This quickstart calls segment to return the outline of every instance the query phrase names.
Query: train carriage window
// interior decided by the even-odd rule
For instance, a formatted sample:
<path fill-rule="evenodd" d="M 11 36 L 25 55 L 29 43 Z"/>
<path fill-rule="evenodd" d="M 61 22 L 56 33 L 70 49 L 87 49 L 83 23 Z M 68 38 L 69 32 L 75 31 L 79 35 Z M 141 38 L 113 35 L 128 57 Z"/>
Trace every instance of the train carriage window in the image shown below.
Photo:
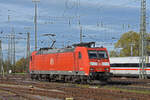
<path fill-rule="evenodd" d="M 82 57 L 82 55 L 80 51 L 78 54 L 78 58 L 81 59 Z"/>
<path fill-rule="evenodd" d="M 139 67 L 139 64 L 137 63 L 115 63 L 111 64 L 111 67 Z"/>

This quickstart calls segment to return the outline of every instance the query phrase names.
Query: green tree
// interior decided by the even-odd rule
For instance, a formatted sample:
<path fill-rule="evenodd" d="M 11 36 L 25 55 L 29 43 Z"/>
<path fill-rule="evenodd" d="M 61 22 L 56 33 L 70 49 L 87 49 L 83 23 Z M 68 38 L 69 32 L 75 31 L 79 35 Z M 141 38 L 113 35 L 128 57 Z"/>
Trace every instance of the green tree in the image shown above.
<path fill-rule="evenodd" d="M 8 70 L 10 70 L 12 66 L 8 61 L 9 60 L 5 60 L 4 62 L 3 60 L 3 65 L 5 73 L 8 73 Z"/>
<path fill-rule="evenodd" d="M 15 65 L 13 63 L 13 65 L 9 63 L 11 62 L 8 62 L 8 60 L 3 61 L 3 66 L 5 73 L 8 73 L 10 69 L 11 70 L 12 70 L 13 73 L 19 73 L 26 72 L 26 69 L 25 69 L 27 65 L 27 60 L 24 58 L 22 58 L 18 60 Z"/>
<path fill-rule="evenodd" d="M 130 32 L 125 33 L 121 36 L 120 41 L 119 39 L 115 45 L 115 48 L 122 48 L 120 52 L 120 55 L 118 56 L 131 56 L 131 44 L 133 48 L 133 50 L 132 48 L 133 52 L 133 56 L 138 56 L 139 54 L 139 46 L 140 40 L 139 42 L 140 38 L 140 37 L 138 33 L 132 31 L 128 31 Z"/>
<path fill-rule="evenodd" d="M 110 51 L 110 52 L 109 56 L 112 57 L 118 57 L 120 55 L 114 50 Z"/>
<path fill-rule="evenodd" d="M 26 64 L 26 59 L 25 58 L 21 58 L 21 59 L 17 61 L 15 67 L 14 65 L 15 69 L 14 67 L 15 71 L 14 72 L 20 73 L 25 72 Z"/>
<path fill-rule="evenodd" d="M 121 36 L 121 37 L 117 42 L 115 45 L 115 49 L 119 48 L 123 48 L 120 50 L 120 52 L 119 56 L 123 57 L 124 56 L 131 56 L 131 46 L 132 44 L 133 50 L 132 48 L 133 56 L 139 56 L 139 52 L 140 42 L 140 34 L 136 32 L 132 31 L 130 31 L 125 33 Z M 112 56 L 118 56 L 116 54 L 118 53 L 114 51 L 111 51 L 110 54 Z M 150 40 L 150 36 L 147 35 L 146 40 Z M 150 46 L 147 46 L 147 49 L 149 53 L 150 51 Z"/>

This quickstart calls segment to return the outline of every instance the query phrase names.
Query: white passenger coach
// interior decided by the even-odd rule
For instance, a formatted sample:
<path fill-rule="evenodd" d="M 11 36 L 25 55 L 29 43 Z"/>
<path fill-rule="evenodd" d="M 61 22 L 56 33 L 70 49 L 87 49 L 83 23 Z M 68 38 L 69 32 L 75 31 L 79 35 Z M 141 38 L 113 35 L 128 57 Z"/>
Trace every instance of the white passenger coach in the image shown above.
<path fill-rule="evenodd" d="M 140 70 L 139 63 L 140 58 L 138 57 L 112 57 L 110 58 L 111 70 L 110 68 L 111 74 L 112 72 L 114 76 L 123 76 L 134 77 L 138 77 L 139 75 Z M 146 67 L 145 69 L 148 77 L 150 77 L 150 60 L 149 62 L 150 57 L 147 57 L 146 63 Z"/>

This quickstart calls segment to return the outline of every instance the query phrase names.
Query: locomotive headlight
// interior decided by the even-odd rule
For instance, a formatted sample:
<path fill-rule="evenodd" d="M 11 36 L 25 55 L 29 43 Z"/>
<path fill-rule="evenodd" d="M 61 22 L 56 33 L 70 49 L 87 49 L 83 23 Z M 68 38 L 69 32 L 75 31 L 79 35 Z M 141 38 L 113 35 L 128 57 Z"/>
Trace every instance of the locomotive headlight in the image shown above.
<path fill-rule="evenodd" d="M 109 68 L 105 68 L 105 71 L 109 71 Z"/>
<path fill-rule="evenodd" d="M 90 68 L 90 71 L 94 71 L 94 68 Z"/>
<path fill-rule="evenodd" d="M 102 62 L 102 66 L 110 66 L 109 62 Z"/>
<path fill-rule="evenodd" d="M 90 65 L 93 66 L 97 66 L 99 64 L 96 62 L 90 62 Z"/>

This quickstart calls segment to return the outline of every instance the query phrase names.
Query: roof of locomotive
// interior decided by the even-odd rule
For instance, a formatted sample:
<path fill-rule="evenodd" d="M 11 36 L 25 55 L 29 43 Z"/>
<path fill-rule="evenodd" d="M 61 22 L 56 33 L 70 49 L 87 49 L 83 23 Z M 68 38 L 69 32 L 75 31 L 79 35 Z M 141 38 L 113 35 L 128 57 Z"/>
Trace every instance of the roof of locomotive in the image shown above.
<path fill-rule="evenodd" d="M 41 54 L 47 54 L 58 53 L 69 52 L 73 52 L 75 48 L 52 48 L 54 49 L 48 48 L 41 48 L 41 49 L 37 51 L 36 55 Z"/>
<path fill-rule="evenodd" d="M 95 47 L 95 42 L 87 42 L 89 43 L 84 43 L 74 44 L 71 46 L 69 46 L 65 48 L 41 48 L 37 51 L 36 55 L 42 54 L 46 54 L 59 53 L 69 52 L 73 52 L 74 51 L 76 47 L 83 47 L 91 49 L 104 48 L 102 47 Z M 92 46 L 93 44 L 93 48 Z"/>
<path fill-rule="evenodd" d="M 70 48 L 52 48 L 54 49 L 48 48 L 42 48 L 37 51 L 36 55 L 43 54 L 48 54 L 59 53 L 70 52 L 74 52 L 75 48 L 79 47 L 83 47 L 81 46 L 76 46 L 78 47 Z M 95 48 L 84 47 L 87 48 L 89 50 L 93 50 L 101 48 L 105 49 L 106 48 L 100 47 L 93 47 Z"/>
<path fill-rule="evenodd" d="M 91 48 L 92 46 L 95 47 L 95 42 L 86 42 L 88 43 L 84 42 L 80 42 L 82 43 L 74 44 L 71 46 L 78 47 L 76 46 L 85 47 Z"/>

